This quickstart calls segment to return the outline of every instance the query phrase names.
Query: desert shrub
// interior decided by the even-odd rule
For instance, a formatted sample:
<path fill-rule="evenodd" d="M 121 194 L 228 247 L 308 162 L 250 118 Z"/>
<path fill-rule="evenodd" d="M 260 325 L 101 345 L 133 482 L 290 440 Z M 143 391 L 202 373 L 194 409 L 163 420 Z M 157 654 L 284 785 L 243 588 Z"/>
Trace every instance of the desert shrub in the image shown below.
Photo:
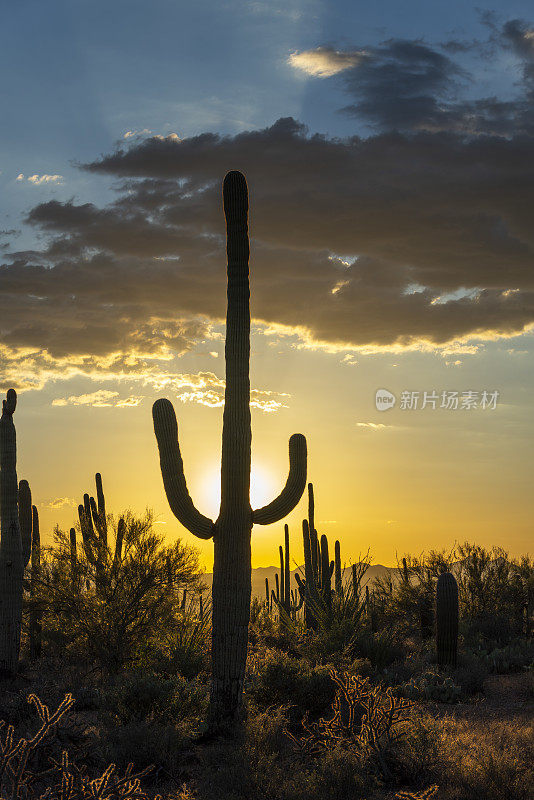
<path fill-rule="evenodd" d="M 473 728 L 471 721 L 460 722 L 446 719 L 441 721 L 442 729 L 442 751 L 445 767 L 441 770 L 440 783 L 446 791 L 446 796 L 462 800 L 530 800 L 534 783 L 534 741 L 532 724 L 523 725 L 504 721 L 485 721 Z"/>
<path fill-rule="evenodd" d="M 155 644 L 163 631 L 174 629 L 180 623 L 178 586 L 199 590 L 201 586 L 198 551 L 178 541 L 173 546 L 163 546 L 163 537 L 154 534 L 152 527 L 152 514 L 147 511 L 144 517 L 134 517 L 129 511 L 125 516 L 123 545 L 120 559 L 114 560 L 110 547 L 105 554 L 103 572 L 98 572 L 92 560 L 87 558 L 83 548 L 78 548 L 74 569 L 71 561 L 70 542 L 68 534 L 56 528 L 53 545 L 44 552 L 37 602 L 44 609 L 43 636 L 49 651 L 91 662 L 116 672 L 125 666 L 134 663 L 147 642 Z M 107 525 L 116 527 L 110 515 Z"/>
<path fill-rule="evenodd" d="M 463 698 L 482 693 L 484 689 L 484 682 L 488 675 L 488 671 L 486 665 L 477 659 L 469 664 L 461 663 L 452 673 L 456 684 L 460 686 Z"/>
<path fill-rule="evenodd" d="M 467 641 L 475 641 L 480 637 L 488 646 L 503 647 L 512 639 L 525 633 L 531 615 L 534 598 L 534 564 L 527 556 L 519 560 L 509 558 L 507 552 L 501 548 L 488 549 L 467 542 L 458 548 L 458 580 L 460 611 L 460 630 Z"/>
<path fill-rule="evenodd" d="M 207 692 L 206 688 L 197 682 L 187 680 L 181 676 L 164 679 L 156 675 L 132 674 L 123 678 L 104 692 L 103 703 L 107 714 L 111 714 L 119 720 L 122 725 L 139 722 L 175 723 L 188 717 L 201 715 L 205 707 Z"/>
<path fill-rule="evenodd" d="M 197 728 L 190 722 L 175 725 L 156 722 L 137 721 L 110 728 L 106 730 L 101 739 L 101 748 L 102 758 L 106 761 L 110 761 L 122 768 L 132 762 L 137 770 L 153 765 L 153 774 L 156 778 L 162 769 L 171 777 L 175 777 L 180 773 L 184 752 L 191 742 L 192 736 Z"/>
<path fill-rule="evenodd" d="M 377 787 L 376 778 L 366 769 L 360 753 L 340 748 L 334 748 L 324 753 L 320 759 L 296 758 L 292 742 L 284 733 L 287 722 L 286 712 L 282 709 L 271 708 L 267 711 L 250 714 L 242 740 L 230 743 L 220 743 L 199 753 L 200 764 L 198 784 L 198 795 L 204 800 L 273 800 L 303 800 L 345 800 L 349 797 L 359 798 L 368 796 L 367 792 Z"/>
<path fill-rule="evenodd" d="M 404 655 L 405 651 L 398 629 L 392 628 L 381 630 L 375 633 L 368 631 L 364 631 L 355 636 L 350 652 L 352 658 L 367 659 L 375 670 L 380 671 L 393 663 Z"/>
<path fill-rule="evenodd" d="M 498 674 L 503 674 L 520 671 L 534 663 L 534 640 L 519 639 L 501 648 L 495 648 L 485 655 L 485 661 L 490 672 Z"/>
<path fill-rule="evenodd" d="M 133 666 L 156 671 L 169 677 L 177 673 L 189 679 L 199 676 L 209 670 L 210 664 L 211 629 L 211 607 L 209 603 L 201 618 L 193 597 L 191 602 L 175 611 L 173 624 L 158 631 L 156 635 L 140 644 Z"/>
<path fill-rule="evenodd" d="M 329 674 L 328 668 L 319 666 L 313 667 L 305 660 L 295 658 L 273 649 L 268 649 L 262 653 L 253 655 L 249 660 L 249 681 L 246 693 L 260 706 L 278 706 L 290 704 L 301 714 L 307 711 L 313 714 L 319 713 L 329 706 L 335 694 L 335 687 Z"/>
<path fill-rule="evenodd" d="M 364 677 L 370 677 L 373 673 L 373 667 L 369 659 L 365 658 L 355 658 L 350 664 L 348 670 L 351 674 L 355 674 Z"/>
<path fill-rule="evenodd" d="M 440 722 L 432 717 L 422 714 L 413 716 L 411 723 L 404 736 L 398 740 L 395 747 L 390 750 L 389 757 L 389 763 L 396 782 L 402 785 L 411 787 L 414 795 L 440 780 L 441 771 L 446 767 L 442 753 L 442 740 Z"/>
<path fill-rule="evenodd" d="M 440 573 L 450 568 L 455 552 L 438 551 L 432 550 L 426 556 L 414 557 L 408 554 L 405 556 L 406 569 L 399 564 L 396 571 L 384 576 L 379 576 L 374 579 L 370 597 L 374 620 L 373 628 L 377 630 L 394 627 L 405 636 L 413 636 L 426 640 L 432 636 L 434 612 L 435 584 Z"/>
<path fill-rule="evenodd" d="M 438 670 L 428 670 L 422 674 L 414 677 L 397 687 L 397 694 L 416 701 L 427 701 L 445 703 L 454 703 L 459 701 L 462 696 L 462 689 L 449 674 L 447 675 Z"/>

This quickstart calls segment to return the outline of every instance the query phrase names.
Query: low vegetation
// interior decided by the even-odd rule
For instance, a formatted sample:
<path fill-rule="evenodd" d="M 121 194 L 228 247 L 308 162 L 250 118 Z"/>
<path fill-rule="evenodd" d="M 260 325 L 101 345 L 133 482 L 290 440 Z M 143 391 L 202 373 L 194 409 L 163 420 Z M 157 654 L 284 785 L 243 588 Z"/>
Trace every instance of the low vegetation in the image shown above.
<path fill-rule="evenodd" d="M 99 573 L 81 548 L 73 570 L 71 536 L 56 528 L 52 546 L 42 549 L 39 583 L 25 589 L 21 665 L 18 675 L 0 684 L 0 706 L 6 721 L 0 729 L 0 797 L 4 800 L 24 798 L 139 800 L 157 795 L 194 800 L 277 798 L 281 800 L 361 798 L 442 798 L 446 800 L 529 800 L 534 782 L 534 644 L 530 631 L 534 567 L 528 559 L 510 560 L 505 553 L 466 544 L 453 553 L 406 559 L 390 577 L 365 586 L 365 569 L 358 567 L 356 592 L 350 581 L 332 590 L 328 602 L 315 597 L 313 628 L 305 622 L 305 606 L 287 615 L 282 604 L 253 599 L 245 689 L 247 717 L 232 739 L 213 739 L 205 735 L 210 679 L 210 606 L 195 550 L 177 542 L 170 548 L 154 532 L 150 512 L 139 518 L 127 512 L 122 518 L 123 544 L 119 563 L 108 557 Z M 420 601 L 434 588 L 444 567 L 456 575 L 459 601 L 458 659 L 455 665 L 439 664 L 433 630 L 427 635 L 425 614 L 434 614 L 434 605 Z M 30 621 L 38 610 L 42 640 L 41 657 L 30 659 Z M 113 553 L 119 523 L 108 515 L 109 554 Z"/>

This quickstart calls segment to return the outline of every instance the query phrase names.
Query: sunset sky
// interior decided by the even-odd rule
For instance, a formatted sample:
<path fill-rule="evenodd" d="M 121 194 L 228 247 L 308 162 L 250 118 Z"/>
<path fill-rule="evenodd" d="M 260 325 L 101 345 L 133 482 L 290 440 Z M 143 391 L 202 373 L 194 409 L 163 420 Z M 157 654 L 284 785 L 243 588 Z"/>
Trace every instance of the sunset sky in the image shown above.
<path fill-rule="evenodd" d="M 374 563 L 395 564 L 395 557 L 465 541 L 504 546 L 513 556 L 531 550 L 533 513 L 532 469 L 534 362 L 534 25 L 531 0 L 481 2 L 268 0 L 264 2 L 147 0 L 22 0 L 4 13 L 1 35 L 2 105 L 0 147 L 0 387 L 17 389 L 18 476 L 29 480 L 46 541 L 56 522 L 70 528 L 85 490 L 94 493 L 94 472 L 102 473 L 109 511 L 154 509 L 159 528 L 172 541 L 178 536 L 200 548 L 206 569 L 212 567 L 212 545 L 187 533 L 170 513 L 163 489 L 150 410 L 155 398 L 166 396 L 175 402 L 188 487 L 200 512 L 216 517 L 224 388 L 225 230 L 221 199 L 222 178 L 230 168 L 243 171 L 249 184 L 251 249 L 253 505 L 261 506 L 277 495 L 287 476 L 287 441 L 293 431 L 306 434 L 319 532 L 340 540 L 347 563 L 370 549 Z M 253 567 L 276 564 L 284 527 L 253 528 Z M 302 562 L 301 520 L 307 510 L 304 498 L 289 518 L 294 558 Z M 395 408 L 377 411 L 374 394 L 382 388 L 396 395 Z"/>

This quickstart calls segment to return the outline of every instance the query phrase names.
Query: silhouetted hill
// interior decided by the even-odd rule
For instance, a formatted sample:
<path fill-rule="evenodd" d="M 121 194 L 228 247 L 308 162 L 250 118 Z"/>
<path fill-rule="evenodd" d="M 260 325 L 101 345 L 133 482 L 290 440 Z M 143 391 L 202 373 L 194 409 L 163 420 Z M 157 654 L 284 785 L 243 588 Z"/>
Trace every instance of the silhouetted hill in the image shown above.
<path fill-rule="evenodd" d="M 275 574 L 279 572 L 279 567 L 271 566 L 252 569 L 252 596 L 260 597 L 261 599 L 265 599 L 265 578 L 269 579 L 269 589 L 275 589 Z M 396 567 L 389 568 L 379 564 L 369 567 L 362 581 L 363 588 L 369 581 L 373 581 L 375 577 L 392 574 L 393 580 L 396 572 Z M 290 571 L 290 581 L 291 589 L 298 589 L 294 575 L 297 570 L 304 578 L 304 566 Z M 205 573 L 203 578 L 211 591 L 213 573 Z M 350 579 L 351 569 L 349 566 L 344 569 L 343 579 L 344 583 Z"/>

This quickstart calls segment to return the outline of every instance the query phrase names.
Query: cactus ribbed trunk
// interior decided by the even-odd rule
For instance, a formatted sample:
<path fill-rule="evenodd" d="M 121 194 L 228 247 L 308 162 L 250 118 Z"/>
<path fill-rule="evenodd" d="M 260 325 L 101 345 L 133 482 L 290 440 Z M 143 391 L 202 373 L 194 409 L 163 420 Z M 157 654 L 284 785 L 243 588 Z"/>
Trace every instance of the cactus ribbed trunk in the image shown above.
<path fill-rule="evenodd" d="M 436 644 L 438 663 L 442 665 L 456 666 L 457 660 L 458 626 L 459 607 L 458 602 L 458 588 L 456 580 L 451 572 L 445 572 L 439 576 L 436 587 Z"/>
<path fill-rule="evenodd" d="M 18 486 L 16 468 L 16 435 L 13 417 L 16 405 L 16 392 L 10 388 L 3 403 L 3 410 L 0 422 L 0 529 L 1 533 L 0 554 L 0 675 L 12 675 L 16 673 L 19 655 L 22 612 L 22 585 L 24 568 L 21 535 L 18 512 Z"/>
<path fill-rule="evenodd" d="M 35 603 L 37 594 L 41 571 L 40 531 L 38 513 L 35 504 L 32 508 L 32 525 L 31 558 L 30 595 L 32 603 L 32 607 L 30 613 L 29 628 L 30 640 L 30 658 L 33 660 L 40 658 L 42 649 L 42 613 L 40 608 L 36 607 Z"/>
<path fill-rule="evenodd" d="M 283 600 L 285 610 L 289 617 L 291 606 L 290 572 L 290 555 L 289 532 L 289 528 L 287 524 L 284 526 L 285 540 L 285 565 L 284 588 L 284 595 Z"/>
<path fill-rule="evenodd" d="M 289 440 L 289 474 L 283 490 L 270 504 L 253 511 L 250 504 L 251 430 L 249 369 L 250 349 L 248 194 L 245 178 L 240 172 L 232 171 L 225 176 L 223 194 L 227 233 L 228 279 L 225 358 L 226 362 L 225 404 L 223 418 L 220 513 L 215 524 L 196 509 L 187 489 L 178 439 L 178 425 L 172 404 L 164 397 L 155 401 L 152 412 L 164 485 L 171 509 L 182 524 L 197 537 L 214 540 L 214 562 L 212 592 L 212 682 L 210 700 L 210 734 L 231 728 L 241 715 L 251 597 L 251 532 L 253 524 L 273 524 L 290 513 L 302 496 L 306 481 L 307 450 L 304 436 L 294 433 Z"/>
<path fill-rule="evenodd" d="M 338 597 L 342 597 L 343 593 L 343 588 L 342 571 L 341 562 L 340 543 L 337 539 L 335 542 L 335 592 Z"/>
<path fill-rule="evenodd" d="M 224 184 L 224 204 L 227 234 L 227 304 L 225 353 L 226 369 L 225 403 L 223 417 L 221 479 L 221 506 L 214 536 L 214 561 L 212 595 L 212 687 L 210 705 L 210 719 L 212 726 L 237 719 L 240 715 L 248 638 L 251 592 L 251 546 L 252 512 L 250 502 L 251 430 L 249 366 L 250 354 L 250 313 L 248 215 L 248 198 L 245 178 L 239 173 L 230 173 Z"/>

